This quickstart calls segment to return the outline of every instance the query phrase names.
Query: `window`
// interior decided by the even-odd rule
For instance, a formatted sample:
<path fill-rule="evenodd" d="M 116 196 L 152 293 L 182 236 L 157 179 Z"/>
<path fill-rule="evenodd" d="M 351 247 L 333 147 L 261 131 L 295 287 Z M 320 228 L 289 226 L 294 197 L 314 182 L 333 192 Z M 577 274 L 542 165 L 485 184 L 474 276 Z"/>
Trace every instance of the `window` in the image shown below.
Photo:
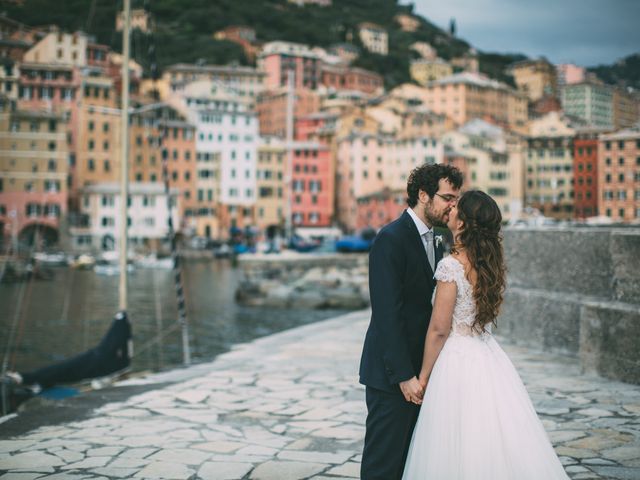
<path fill-rule="evenodd" d="M 110 163 L 108 159 L 105 159 L 103 162 L 103 168 L 105 172 L 109 172 L 110 170 Z"/>

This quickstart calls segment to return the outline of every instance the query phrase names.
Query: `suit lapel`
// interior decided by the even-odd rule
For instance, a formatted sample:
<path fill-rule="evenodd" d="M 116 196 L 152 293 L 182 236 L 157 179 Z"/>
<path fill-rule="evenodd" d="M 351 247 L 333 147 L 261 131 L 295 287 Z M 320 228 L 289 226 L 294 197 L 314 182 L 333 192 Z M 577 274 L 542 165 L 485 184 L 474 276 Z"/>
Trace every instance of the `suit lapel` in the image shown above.
<path fill-rule="evenodd" d="M 431 269 L 425 249 L 425 248 L 415 223 L 411 217 L 405 209 L 405 211 L 402 216 L 403 222 L 409 231 L 409 235 L 414 246 L 414 247 L 418 249 L 421 260 L 422 265 L 426 275 L 430 278 L 432 278 L 434 273 Z"/>

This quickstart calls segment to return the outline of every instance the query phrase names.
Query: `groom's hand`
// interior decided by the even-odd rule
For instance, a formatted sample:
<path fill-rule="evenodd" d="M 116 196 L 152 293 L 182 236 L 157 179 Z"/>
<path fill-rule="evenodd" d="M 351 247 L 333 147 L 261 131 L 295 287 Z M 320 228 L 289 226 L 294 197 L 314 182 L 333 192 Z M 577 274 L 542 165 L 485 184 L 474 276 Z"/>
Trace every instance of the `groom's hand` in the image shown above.
<path fill-rule="evenodd" d="M 411 378 L 411 379 L 401 382 L 399 386 L 406 400 L 406 401 L 414 403 L 420 405 L 424 394 L 424 389 L 416 377 Z"/>

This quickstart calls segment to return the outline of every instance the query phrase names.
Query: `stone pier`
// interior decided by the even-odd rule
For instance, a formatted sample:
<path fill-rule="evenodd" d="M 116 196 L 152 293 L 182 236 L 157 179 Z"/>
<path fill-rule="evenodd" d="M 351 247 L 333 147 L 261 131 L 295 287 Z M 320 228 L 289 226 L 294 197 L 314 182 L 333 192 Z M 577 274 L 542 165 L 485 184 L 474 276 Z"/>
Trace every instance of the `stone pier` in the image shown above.
<path fill-rule="evenodd" d="M 243 480 L 358 479 L 365 420 L 364 390 L 357 382 L 358 361 L 369 314 L 366 310 L 269 336 L 240 346 L 208 363 L 123 382 L 97 395 L 112 399 L 86 412 L 78 408 L 77 417 L 56 421 L 55 406 L 18 415 L 0 424 L 0 479 L 98 479 L 143 478 Z M 557 452 L 572 479 L 611 479 L 630 480 L 640 478 L 640 387 L 583 373 L 578 358 L 542 352 L 503 342 L 504 347 L 518 369 Z M 87 403 L 88 396 L 64 404 L 68 411 Z M 116 394 L 134 388 L 135 395 Z M 28 416 L 35 428 L 23 426 Z"/>

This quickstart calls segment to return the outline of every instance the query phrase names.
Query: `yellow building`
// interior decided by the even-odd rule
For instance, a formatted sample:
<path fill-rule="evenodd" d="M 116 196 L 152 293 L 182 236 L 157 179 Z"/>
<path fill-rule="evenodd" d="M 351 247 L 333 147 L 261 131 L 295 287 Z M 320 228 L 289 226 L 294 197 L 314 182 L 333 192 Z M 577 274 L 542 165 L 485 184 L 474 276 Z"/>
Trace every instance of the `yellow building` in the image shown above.
<path fill-rule="evenodd" d="M 538 209 L 543 215 L 559 219 L 573 219 L 574 199 L 573 176 L 573 142 L 575 131 L 570 121 L 558 112 L 551 112 L 546 115 L 531 122 L 529 135 L 527 140 L 528 144 L 527 158 L 525 160 L 526 169 L 525 176 L 525 204 Z"/>
<path fill-rule="evenodd" d="M 438 80 L 444 77 L 450 76 L 453 72 L 452 66 L 441 58 L 437 58 L 433 60 L 421 59 L 412 62 L 410 68 L 411 78 L 419 84 L 424 86 L 433 81 Z"/>
<path fill-rule="evenodd" d="M 82 67 L 87 65 L 87 48 L 88 40 L 86 34 L 79 32 L 71 34 L 55 31 L 48 34 L 25 53 L 23 61 L 27 63 L 46 63 L 70 65 Z"/>
<path fill-rule="evenodd" d="M 615 129 L 630 127 L 640 121 L 640 96 L 623 90 L 619 88 L 613 88 L 613 124 Z"/>
<path fill-rule="evenodd" d="M 526 94 L 530 101 L 534 102 L 546 96 L 557 96 L 558 91 L 557 86 L 557 74 L 555 66 L 544 59 L 527 60 L 516 63 L 510 66 L 509 71 L 513 76 L 518 89 L 522 91 Z"/>
<path fill-rule="evenodd" d="M 258 146 L 256 220 L 257 227 L 263 230 L 272 225 L 283 226 L 285 217 L 286 203 L 285 179 L 287 174 L 287 159 L 285 143 L 277 137 L 263 137 L 263 143 Z"/>

